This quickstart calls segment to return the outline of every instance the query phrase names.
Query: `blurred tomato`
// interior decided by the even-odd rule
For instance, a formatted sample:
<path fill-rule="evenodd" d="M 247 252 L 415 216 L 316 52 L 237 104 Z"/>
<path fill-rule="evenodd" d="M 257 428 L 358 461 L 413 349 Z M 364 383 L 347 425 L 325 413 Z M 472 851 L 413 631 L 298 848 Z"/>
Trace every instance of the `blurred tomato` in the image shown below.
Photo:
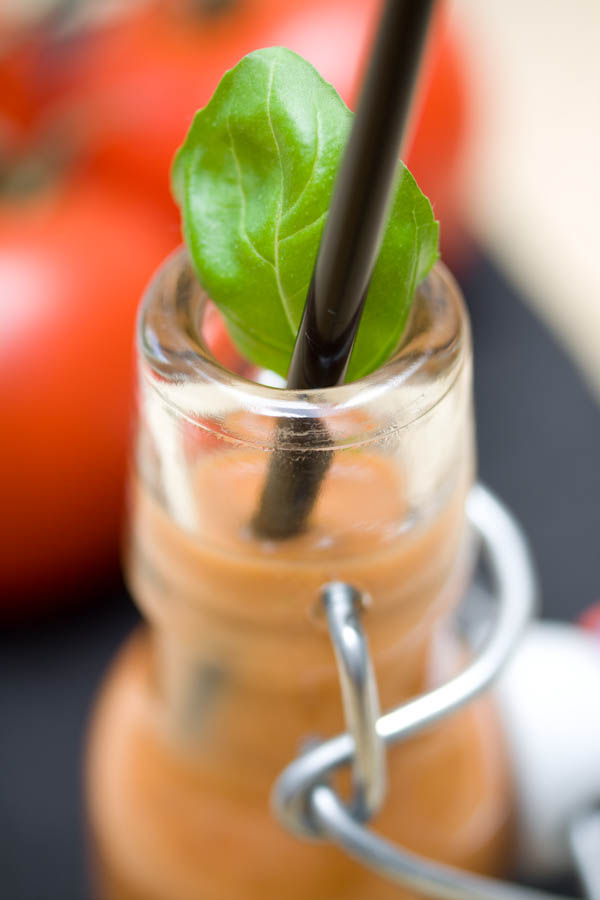
<path fill-rule="evenodd" d="M 440 13 L 433 22 L 429 48 L 424 64 L 420 87 L 415 100 L 415 112 L 406 154 L 407 164 L 421 187 L 433 203 L 436 214 L 442 225 L 441 234 L 443 255 L 457 265 L 466 249 L 461 217 L 465 149 L 470 137 L 473 115 L 468 78 L 469 74 L 468 63 L 460 36 L 451 26 L 441 6 Z"/>
<path fill-rule="evenodd" d="M 96 39 L 87 39 L 78 55 L 71 47 L 71 73 L 62 62 L 62 77 L 71 83 L 61 88 L 65 110 L 71 110 L 70 127 L 79 132 L 96 164 L 130 182 L 149 187 L 170 205 L 169 172 L 174 152 L 182 142 L 196 110 L 207 103 L 223 74 L 247 53 L 262 46 L 281 44 L 291 47 L 312 61 L 327 79 L 333 82 L 347 100 L 352 96 L 363 49 L 381 0 L 246 0 L 228 4 L 225 13 L 202 15 L 200 2 L 194 13 L 174 9 L 172 4 L 159 4 L 97 32 Z"/>
<path fill-rule="evenodd" d="M 3 613 L 21 615 L 31 605 L 48 606 L 83 580 L 105 571 L 116 562 L 130 416 L 132 373 L 132 339 L 136 306 L 153 269 L 179 239 L 153 206 L 99 181 L 73 176 L 68 181 L 16 203 L 0 203 L 0 402 L 3 423 L 0 459 L 2 514 L 0 521 L 0 603 Z"/>
<path fill-rule="evenodd" d="M 586 629 L 595 635 L 600 639 L 600 601 L 587 609 L 579 618 L 579 624 Z"/>
<path fill-rule="evenodd" d="M 70 111 L 70 127 L 79 134 L 96 166 L 129 183 L 151 190 L 177 218 L 169 193 L 169 172 L 174 152 L 183 139 L 196 110 L 207 103 L 225 70 L 236 64 L 243 55 L 259 47 L 279 44 L 290 47 L 309 59 L 350 105 L 354 103 L 363 65 L 381 6 L 381 0 L 239 0 L 230 0 L 219 14 L 202 14 L 203 3 L 182 5 L 166 0 L 99 31 L 79 47 L 71 46 L 71 69 L 62 65 L 63 108 Z M 412 139 L 405 155 L 423 190 L 431 197 L 446 230 L 455 228 L 460 160 L 469 118 L 468 89 L 459 41 L 449 27 L 442 4 L 434 22 L 418 98 Z"/>
<path fill-rule="evenodd" d="M 0 166 L 7 156 L 17 154 L 35 128 L 35 124 L 40 112 L 36 81 L 36 68 L 41 52 L 41 45 L 35 36 L 27 36 L 20 40 L 15 36 L 14 40 L 4 42 L 0 41 Z"/>

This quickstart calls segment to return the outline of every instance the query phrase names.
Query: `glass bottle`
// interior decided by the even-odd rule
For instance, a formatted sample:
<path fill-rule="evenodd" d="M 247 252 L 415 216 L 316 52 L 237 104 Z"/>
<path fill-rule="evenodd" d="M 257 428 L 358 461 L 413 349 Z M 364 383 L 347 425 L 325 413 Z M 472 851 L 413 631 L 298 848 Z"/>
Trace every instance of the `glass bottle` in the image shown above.
<path fill-rule="evenodd" d="M 126 573 L 130 589 L 148 623 L 125 644 L 106 679 L 95 712 L 88 748 L 87 787 L 98 896 L 105 900 L 293 900 L 392 900 L 402 893 L 324 844 L 303 842 L 285 832 L 270 813 L 269 794 L 276 777 L 308 737 L 334 735 L 343 729 L 341 696 L 333 653 L 319 604 L 320 587 L 330 580 L 347 581 L 365 593 L 364 621 L 384 711 L 452 675 L 464 658 L 445 624 L 470 578 L 472 555 L 464 504 L 474 473 L 471 352 L 469 326 L 460 293 L 448 272 L 439 264 L 418 291 L 405 335 L 396 355 L 373 375 L 337 388 L 296 393 L 267 385 L 274 380 L 239 358 L 227 369 L 209 349 L 215 312 L 196 281 L 183 250 L 161 267 L 144 298 L 138 325 L 139 384 L 135 458 L 131 478 Z M 484 697 L 420 736 L 389 750 L 388 800 L 373 823 L 378 830 L 415 851 L 449 863 L 496 875 L 503 869 L 509 848 L 510 786 L 500 732 L 490 700 Z M 252 529 L 273 452 L 288 454 L 293 471 L 305 477 L 307 458 L 324 461 L 319 495 L 305 530 L 281 542 L 260 537 Z M 293 423 L 284 444 L 275 445 L 277 426 Z"/>

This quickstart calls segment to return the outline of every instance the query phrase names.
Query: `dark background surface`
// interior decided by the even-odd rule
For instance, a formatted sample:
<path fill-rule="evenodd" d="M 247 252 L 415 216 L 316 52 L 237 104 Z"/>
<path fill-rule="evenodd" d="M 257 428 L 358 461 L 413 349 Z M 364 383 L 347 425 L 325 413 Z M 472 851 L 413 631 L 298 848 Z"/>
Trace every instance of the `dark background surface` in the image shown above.
<path fill-rule="evenodd" d="M 571 363 L 498 272 L 481 258 L 462 279 L 473 322 L 480 477 L 499 494 L 521 521 L 529 537 L 540 574 L 544 615 L 569 620 L 600 596 L 600 413 Z M 82 610 L 53 621 L 7 630 L 0 637 L 0 899 L 5 900 L 83 900 L 88 897 L 85 875 L 85 828 L 81 805 L 81 761 L 86 719 L 94 693 L 111 655 L 138 618 L 122 587 L 117 587 Z"/>

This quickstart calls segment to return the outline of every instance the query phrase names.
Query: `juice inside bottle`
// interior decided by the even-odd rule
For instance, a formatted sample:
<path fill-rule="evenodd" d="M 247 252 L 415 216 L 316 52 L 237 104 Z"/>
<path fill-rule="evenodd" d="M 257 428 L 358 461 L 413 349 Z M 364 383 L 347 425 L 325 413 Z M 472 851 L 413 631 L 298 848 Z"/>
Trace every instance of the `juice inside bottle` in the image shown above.
<path fill-rule="evenodd" d="M 407 335 L 395 358 L 371 377 L 339 388 L 299 395 L 258 385 L 222 368 L 209 354 L 202 340 L 203 298 L 181 254 L 162 267 L 145 300 L 139 327 L 140 386 L 136 457 L 130 492 L 131 511 L 126 567 L 131 592 L 149 623 L 124 646 L 104 684 L 91 728 L 88 758 L 88 798 L 98 896 L 112 900 L 222 900 L 233 898 L 347 900 L 396 898 L 403 893 L 325 844 L 304 842 L 284 831 L 272 814 L 268 798 L 275 779 L 308 738 L 333 736 L 344 729 L 339 680 L 318 594 L 328 580 L 346 581 L 365 595 L 363 618 L 384 711 L 451 676 L 466 658 L 446 624 L 470 577 L 471 549 L 464 508 L 474 469 L 469 330 L 458 289 L 440 266 L 418 292 Z M 509 849 L 510 787 L 499 729 L 490 701 L 484 698 L 415 738 L 389 750 L 389 795 L 372 825 L 395 841 L 429 857 L 494 875 L 503 870 Z M 311 444 L 310 453 L 333 452 L 312 514 L 305 532 L 284 541 L 263 540 L 251 529 L 273 452 L 276 423 L 288 418 L 326 426 L 328 445 Z M 307 447 L 292 441 L 282 450 L 297 458 Z"/>

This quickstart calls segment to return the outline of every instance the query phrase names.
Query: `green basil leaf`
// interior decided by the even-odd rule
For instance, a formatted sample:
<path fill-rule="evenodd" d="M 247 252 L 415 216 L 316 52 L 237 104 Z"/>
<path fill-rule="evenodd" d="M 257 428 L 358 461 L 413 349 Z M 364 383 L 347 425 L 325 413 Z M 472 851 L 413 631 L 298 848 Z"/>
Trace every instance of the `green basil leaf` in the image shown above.
<path fill-rule="evenodd" d="M 284 48 L 268 48 L 251 53 L 223 77 L 209 104 L 198 112 L 173 166 L 173 190 L 182 212 L 185 239 L 201 283 L 222 311 L 234 341 L 249 359 L 286 376 L 336 176 L 352 122 L 352 115 L 337 93 L 306 60 Z M 400 162 L 398 180 L 390 217 L 371 282 L 348 372 L 349 381 L 373 370 L 393 352 L 403 331 L 415 289 L 437 259 L 438 227 L 429 202 L 420 191 L 408 170 Z"/>

